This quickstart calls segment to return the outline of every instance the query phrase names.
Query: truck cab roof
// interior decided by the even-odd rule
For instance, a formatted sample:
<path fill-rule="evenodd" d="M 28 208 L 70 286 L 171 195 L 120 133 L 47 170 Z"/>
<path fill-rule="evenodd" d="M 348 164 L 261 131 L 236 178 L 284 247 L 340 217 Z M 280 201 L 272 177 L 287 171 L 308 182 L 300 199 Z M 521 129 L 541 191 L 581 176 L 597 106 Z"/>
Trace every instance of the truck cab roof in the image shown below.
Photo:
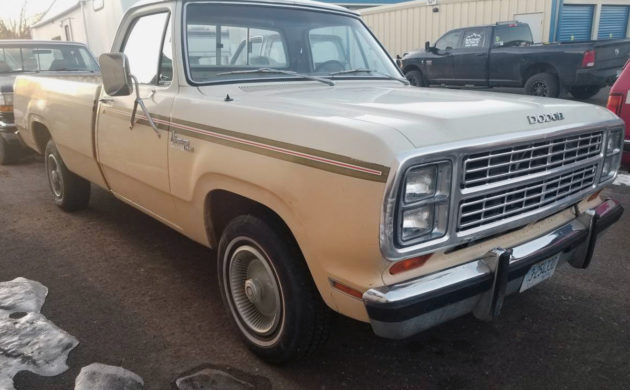
<path fill-rule="evenodd" d="M 275 4 L 291 6 L 304 6 L 314 8 L 346 13 L 358 16 L 359 14 L 356 12 L 340 6 L 333 4 L 316 1 L 306 0 L 251 0 L 246 2 L 248 3 Z M 199 1 L 209 1 L 207 0 L 143 0 L 130 7 L 130 10 L 148 5 L 155 4 L 164 3 L 172 1 L 189 3 Z"/>

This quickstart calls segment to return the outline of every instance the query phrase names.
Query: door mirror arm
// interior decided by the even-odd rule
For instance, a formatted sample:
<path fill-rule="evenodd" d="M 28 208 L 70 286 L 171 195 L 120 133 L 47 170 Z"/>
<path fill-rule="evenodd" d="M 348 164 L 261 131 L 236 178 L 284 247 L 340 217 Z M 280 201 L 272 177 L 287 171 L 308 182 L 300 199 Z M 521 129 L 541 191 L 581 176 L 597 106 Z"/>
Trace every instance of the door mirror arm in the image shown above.
<path fill-rule="evenodd" d="M 130 74 L 130 77 L 134 83 L 134 87 L 136 94 L 136 98 L 134 102 L 134 106 L 132 111 L 130 129 L 133 129 L 135 122 L 138 106 L 142 109 L 144 115 L 155 132 L 159 139 L 161 135 L 158 129 L 146 107 L 143 98 L 140 97 L 139 83 L 136 77 Z M 153 96 L 156 90 L 153 90 L 149 98 Z"/>

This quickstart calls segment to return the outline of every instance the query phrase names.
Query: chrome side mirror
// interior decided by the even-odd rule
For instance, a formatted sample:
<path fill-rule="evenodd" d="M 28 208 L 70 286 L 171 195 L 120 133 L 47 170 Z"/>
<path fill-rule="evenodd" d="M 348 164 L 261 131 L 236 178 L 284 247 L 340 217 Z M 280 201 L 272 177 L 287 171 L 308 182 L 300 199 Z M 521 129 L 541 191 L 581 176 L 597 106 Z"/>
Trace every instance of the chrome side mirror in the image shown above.
<path fill-rule="evenodd" d="M 131 75 L 128 64 L 128 59 L 124 53 L 104 53 L 99 58 L 99 62 L 101 69 L 103 84 L 106 93 L 110 96 L 127 96 L 131 95 L 133 88 L 132 76 Z"/>

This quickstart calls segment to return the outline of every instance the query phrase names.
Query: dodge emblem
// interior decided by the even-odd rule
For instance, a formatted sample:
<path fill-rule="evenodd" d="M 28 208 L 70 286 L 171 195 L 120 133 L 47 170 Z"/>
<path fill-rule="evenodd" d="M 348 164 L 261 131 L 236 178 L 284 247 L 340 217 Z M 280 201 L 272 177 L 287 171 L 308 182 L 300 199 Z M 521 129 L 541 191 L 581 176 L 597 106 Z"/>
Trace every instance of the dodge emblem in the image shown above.
<path fill-rule="evenodd" d="M 560 121 L 565 119 L 563 114 L 559 112 L 557 113 L 549 114 L 531 115 L 527 116 L 527 119 L 530 125 L 537 124 Z"/>

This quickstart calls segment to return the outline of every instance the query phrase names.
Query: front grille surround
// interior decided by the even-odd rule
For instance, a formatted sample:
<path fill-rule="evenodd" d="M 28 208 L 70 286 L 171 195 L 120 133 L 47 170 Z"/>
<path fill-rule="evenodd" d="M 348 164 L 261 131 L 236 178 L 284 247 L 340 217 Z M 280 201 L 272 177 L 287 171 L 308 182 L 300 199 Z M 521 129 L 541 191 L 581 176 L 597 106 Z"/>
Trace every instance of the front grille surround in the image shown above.
<path fill-rule="evenodd" d="M 616 175 L 599 183 L 608 131 L 624 128 L 623 122 L 617 118 L 595 124 L 569 128 L 559 126 L 551 128 L 529 130 L 524 132 L 505 134 L 477 139 L 470 143 L 459 142 L 420 149 L 401 157 L 396 165 L 392 167 L 383 204 L 380 228 L 380 247 L 383 257 L 391 261 L 396 261 L 426 254 L 444 251 L 522 227 L 528 224 L 548 217 L 572 206 L 614 181 Z M 453 168 L 453 175 L 448 224 L 445 236 L 434 240 L 405 246 L 396 242 L 393 228 L 398 206 L 401 184 L 406 170 L 416 166 L 445 160 L 450 161 Z M 504 180 L 487 183 L 478 186 L 463 188 L 464 162 L 469 156 L 513 147 L 596 133 L 603 134 L 599 153 L 579 160 Z M 460 206 L 471 199 L 487 197 L 493 193 L 512 191 L 519 187 L 533 185 L 538 182 L 595 165 L 595 179 L 592 185 L 579 186 L 579 191 L 574 191 L 546 202 L 536 208 L 523 210 L 523 213 L 519 213 L 478 225 L 467 225 L 465 229 L 460 228 Z"/>

